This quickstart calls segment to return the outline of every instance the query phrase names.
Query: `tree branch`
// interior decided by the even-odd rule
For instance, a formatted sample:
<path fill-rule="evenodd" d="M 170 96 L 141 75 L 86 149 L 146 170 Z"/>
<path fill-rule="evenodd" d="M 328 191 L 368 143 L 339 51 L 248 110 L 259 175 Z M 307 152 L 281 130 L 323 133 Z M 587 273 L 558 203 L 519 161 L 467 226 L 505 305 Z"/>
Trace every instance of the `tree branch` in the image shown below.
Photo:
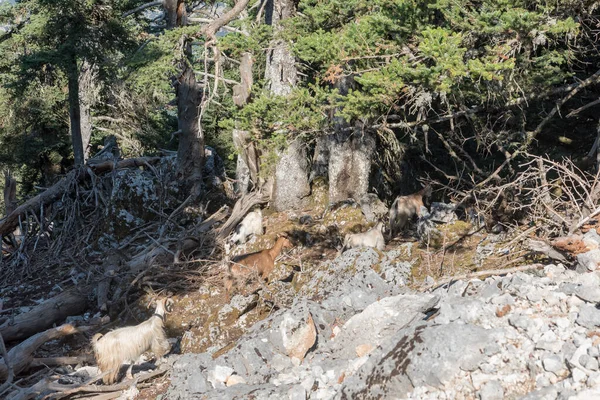
<path fill-rule="evenodd" d="M 201 31 L 201 33 L 207 36 L 210 40 L 214 40 L 216 32 L 221 28 L 226 25 L 230 22 L 236 17 L 245 9 L 248 4 L 250 0 L 239 0 L 229 11 L 220 17 L 214 20 L 204 27 Z"/>
<path fill-rule="evenodd" d="M 188 21 L 188 22 L 209 24 L 214 22 L 214 20 L 208 18 L 190 17 L 189 16 Z M 223 25 L 220 29 L 222 28 L 222 29 L 235 33 L 241 34 L 245 36 L 249 36 L 249 34 L 248 33 L 243 31 L 236 28 L 231 27 L 227 25 Z"/>
<path fill-rule="evenodd" d="M 131 15 L 139 12 L 151 7 L 160 6 L 163 4 L 163 0 L 158 0 L 152 2 L 143 4 L 131 10 L 124 12 L 122 15 L 123 18 L 127 17 Z"/>

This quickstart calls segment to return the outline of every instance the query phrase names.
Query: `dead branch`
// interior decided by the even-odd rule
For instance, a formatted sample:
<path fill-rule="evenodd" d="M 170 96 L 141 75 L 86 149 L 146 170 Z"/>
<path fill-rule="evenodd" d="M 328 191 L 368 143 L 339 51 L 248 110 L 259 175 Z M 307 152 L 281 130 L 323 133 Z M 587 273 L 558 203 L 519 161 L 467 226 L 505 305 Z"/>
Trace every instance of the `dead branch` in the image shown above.
<path fill-rule="evenodd" d="M 554 248 L 549 244 L 541 240 L 528 239 L 525 243 L 526 248 L 532 251 L 543 254 L 549 258 L 560 262 L 566 264 L 570 263 L 565 256 Z"/>
<path fill-rule="evenodd" d="M 122 14 L 122 18 L 124 18 L 142 11 L 148 8 L 159 6 L 163 5 L 163 0 L 158 0 L 156 1 L 155 1 L 143 4 L 131 10 L 127 11 Z"/>
<path fill-rule="evenodd" d="M 459 280 L 469 280 L 474 278 L 478 278 L 486 276 L 499 275 L 505 275 L 510 273 L 527 271 L 530 270 L 543 268 L 545 266 L 542 264 L 532 264 L 528 265 L 505 269 L 497 269 L 481 271 L 459 275 L 458 275 L 440 280 L 434 284 L 427 287 L 425 290 L 426 291 L 436 288 L 448 283 Z"/>
<path fill-rule="evenodd" d="M 229 218 L 219 230 L 216 238 L 223 239 L 228 236 L 235 227 L 250 210 L 250 209 L 256 205 L 265 203 L 269 200 L 269 196 L 258 191 L 247 194 L 244 194 L 236 203 Z"/>
<path fill-rule="evenodd" d="M 73 290 L 64 292 L 34 307 L 31 311 L 19 315 L 14 318 L 8 320 L 0 326 L 0 333 L 7 342 L 24 339 L 31 335 L 42 331 L 54 325 L 55 323 L 63 321 L 67 317 L 73 315 L 77 315 L 85 311 L 87 307 L 87 299 L 84 288 L 82 291 Z"/>
<path fill-rule="evenodd" d="M 83 168 L 72 170 L 56 184 L 22 204 L 0 221 L 0 236 L 10 234 L 19 224 L 19 219 L 24 217 L 27 213 L 34 213 L 43 205 L 47 205 L 57 200 L 70 190 L 74 182 L 80 182 L 89 177 L 88 169 Z M 158 162 L 161 157 L 140 157 L 142 158 L 126 159 L 115 163 L 111 161 L 102 162 L 88 167 L 97 174 L 117 169 L 144 166 Z"/>
<path fill-rule="evenodd" d="M 0 394 L 4 392 L 11 384 L 13 380 L 14 376 L 14 372 L 11 361 L 10 361 L 7 353 L 5 344 L 1 334 L 0 335 L 0 355 L 1 355 L 7 370 L 7 376 L 6 380 L 0 387 Z"/>
<path fill-rule="evenodd" d="M 573 232 L 578 229 L 593 218 L 599 214 L 600 214 L 600 207 L 595 210 L 588 216 L 582 219 L 577 223 L 570 228 L 569 230 L 569 234 L 575 233 Z"/>
<path fill-rule="evenodd" d="M 49 329 L 43 332 L 35 334 L 11 349 L 8 353 L 7 358 L 8 363 L 12 366 L 15 375 L 28 368 L 33 358 L 33 353 L 42 345 L 48 341 L 90 329 L 85 327 L 77 328 L 70 324 L 65 324 L 58 327 Z M 9 372 L 6 363 L 0 364 L 0 379 L 7 379 Z"/>
<path fill-rule="evenodd" d="M 566 118 L 570 118 L 575 116 L 579 114 L 581 112 L 600 103 L 600 98 L 587 104 L 577 109 L 572 111 L 568 114 L 567 113 Z"/>
<path fill-rule="evenodd" d="M 535 138 L 541 131 L 543 128 L 550 120 L 560 109 L 560 108 L 578 92 L 582 89 L 592 84 L 594 84 L 600 81 L 600 70 L 599 70 L 584 81 L 578 82 L 578 85 L 571 90 L 566 96 L 559 100 L 548 114 L 538 125 L 534 131 L 527 132 L 527 139 L 523 145 L 524 148 L 528 147 Z"/>
<path fill-rule="evenodd" d="M 61 357 L 39 358 L 33 358 L 29 366 L 31 368 L 44 366 L 49 367 L 69 365 L 75 365 L 83 363 L 90 364 L 94 363 L 94 359 L 93 355 L 89 354 L 84 354 L 86 355 L 67 357 L 69 356 Z"/>
<path fill-rule="evenodd" d="M 218 30 L 229 23 L 243 11 L 246 7 L 250 0 L 239 0 L 228 12 L 224 14 L 220 17 L 212 21 L 201 30 L 201 34 L 205 35 L 209 38 L 209 42 L 215 40 L 215 35 Z"/>

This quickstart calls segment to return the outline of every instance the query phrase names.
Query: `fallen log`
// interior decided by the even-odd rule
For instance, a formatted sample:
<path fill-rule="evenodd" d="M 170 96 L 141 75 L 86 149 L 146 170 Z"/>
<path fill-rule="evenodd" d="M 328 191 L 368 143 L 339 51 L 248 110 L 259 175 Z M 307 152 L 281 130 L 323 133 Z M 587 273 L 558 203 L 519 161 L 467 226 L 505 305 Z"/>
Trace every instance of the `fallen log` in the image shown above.
<path fill-rule="evenodd" d="M 83 363 L 94 364 L 95 362 L 93 355 L 89 354 L 78 356 L 53 357 L 45 358 L 33 358 L 29 366 L 31 368 L 39 367 L 43 366 L 48 367 L 60 366 L 69 365 L 75 365 Z"/>
<path fill-rule="evenodd" d="M 11 365 L 15 375 L 29 367 L 33 359 L 33 353 L 42 345 L 48 341 L 90 329 L 86 327 L 77 328 L 70 324 L 65 324 L 58 327 L 49 329 L 43 332 L 35 334 L 11 349 L 8 353 L 7 359 L 9 365 Z M 9 372 L 6 362 L 0 362 L 0 380 L 7 379 Z"/>
<path fill-rule="evenodd" d="M 26 213 L 39 210 L 41 205 L 47 205 L 61 198 L 67 191 L 71 189 L 74 181 L 80 182 L 90 176 L 88 168 L 96 174 L 104 173 L 111 170 L 149 165 L 157 162 L 162 158 L 158 157 L 139 157 L 141 158 L 125 159 L 116 163 L 109 161 L 91 165 L 86 168 L 75 169 L 71 171 L 55 184 L 43 192 L 30 199 L 15 209 L 0 221 L 0 236 L 8 235 L 14 231 L 18 225 L 20 217 L 24 217 Z"/>
<path fill-rule="evenodd" d="M 25 339 L 30 336 L 53 326 L 54 324 L 62 322 L 66 317 L 81 314 L 87 309 L 87 296 L 84 290 L 70 290 L 62 293 L 32 308 L 29 312 L 18 315 L 13 320 L 9 319 L 0 326 L 0 333 L 6 342 Z"/>

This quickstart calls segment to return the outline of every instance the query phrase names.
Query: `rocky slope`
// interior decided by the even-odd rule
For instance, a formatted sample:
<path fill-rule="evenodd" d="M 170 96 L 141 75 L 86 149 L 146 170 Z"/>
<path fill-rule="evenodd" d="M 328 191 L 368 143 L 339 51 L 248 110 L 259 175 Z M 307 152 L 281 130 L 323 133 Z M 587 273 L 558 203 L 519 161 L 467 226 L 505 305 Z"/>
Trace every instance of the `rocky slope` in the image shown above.
<path fill-rule="evenodd" d="M 594 271 L 579 273 L 558 265 L 547 265 L 536 270 L 492 277 L 483 280 L 458 281 L 426 293 L 411 292 L 403 285 L 410 272 L 410 264 L 395 262 L 399 249 L 382 254 L 372 249 L 353 249 L 334 260 L 326 262 L 296 294 L 289 307 L 283 308 L 257 324 L 227 352 L 215 358 L 208 353 L 171 356 L 172 370 L 168 399 L 371 399 L 394 398 L 435 399 L 600 399 L 600 310 L 595 306 L 600 300 L 600 275 Z M 237 295 L 231 304 L 245 300 Z"/>

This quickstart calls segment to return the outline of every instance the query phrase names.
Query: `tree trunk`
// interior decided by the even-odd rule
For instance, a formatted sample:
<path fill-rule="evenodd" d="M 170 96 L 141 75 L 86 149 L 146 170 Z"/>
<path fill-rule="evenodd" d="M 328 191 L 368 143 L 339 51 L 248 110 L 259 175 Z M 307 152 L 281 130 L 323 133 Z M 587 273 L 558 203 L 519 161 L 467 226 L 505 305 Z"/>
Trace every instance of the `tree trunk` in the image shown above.
<path fill-rule="evenodd" d="M 276 210 L 297 209 L 303 207 L 303 200 L 310 192 L 308 180 L 308 164 L 306 160 L 306 149 L 304 145 L 295 139 L 281 155 L 276 167 L 275 178 L 272 192 L 273 206 Z M 270 49 L 267 53 L 267 60 L 265 76 L 268 88 L 274 96 L 284 96 L 290 93 L 296 84 L 298 76 L 294 57 L 285 41 L 278 39 L 271 42 Z M 275 35 L 281 30 L 281 22 L 295 14 L 295 4 L 293 0 L 268 0 L 265 11 L 266 23 L 272 25 Z"/>
<path fill-rule="evenodd" d="M 184 0 L 164 0 L 163 5 L 166 15 L 167 30 L 173 28 L 187 25 L 187 14 Z"/>
<path fill-rule="evenodd" d="M 233 140 L 237 153 L 236 178 L 235 193 L 242 196 L 251 190 L 251 182 L 257 186 L 258 170 L 258 159 L 256 150 L 254 145 L 249 139 L 249 132 L 237 129 L 234 129 L 232 133 Z M 251 53 L 246 52 L 242 54 L 240 62 L 240 84 L 233 86 L 233 102 L 237 107 L 242 108 L 249 100 L 253 82 L 252 71 L 253 59 Z"/>
<path fill-rule="evenodd" d="M 306 153 L 306 146 L 296 138 L 289 146 L 281 156 L 278 162 L 275 174 L 275 180 L 273 190 L 273 206 L 275 210 L 280 211 L 299 208 L 303 205 L 303 201 L 310 193 L 310 188 L 307 177 L 308 165 Z"/>
<path fill-rule="evenodd" d="M 326 136 L 320 136 L 316 138 L 316 142 L 312 159 L 311 172 L 309 182 L 313 182 L 317 178 L 322 177 L 326 179 L 328 178 L 328 168 L 330 153 L 330 143 L 332 140 L 330 135 Z"/>
<path fill-rule="evenodd" d="M 89 146 L 92 132 L 91 108 L 94 104 L 96 99 L 95 87 L 96 75 L 95 66 L 84 60 L 79 77 L 80 116 L 80 120 L 82 140 L 82 145 L 84 153 L 84 159 L 87 160 L 90 150 Z"/>
<path fill-rule="evenodd" d="M 363 195 L 367 193 L 369 186 L 369 179 L 373 154 L 375 150 L 375 140 L 372 134 L 363 131 L 357 126 L 352 130 L 346 121 L 338 116 L 334 116 L 334 123 L 335 133 L 325 138 L 329 143 L 329 163 L 328 167 L 329 187 L 329 203 L 352 198 L 359 201 Z M 354 82 L 353 76 L 340 78 L 335 84 L 341 95 L 347 95 Z"/>
<path fill-rule="evenodd" d="M 179 139 L 177 159 L 178 177 L 182 181 L 193 197 L 197 197 L 201 193 L 202 173 L 204 155 L 204 139 L 199 127 L 199 123 L 200 105 L 202 97 L 201 87 L 196 81 L 194 72 L 186 58 L 183 59 L 182 66 L 183 70 L 178 80 L 177 92 Z M 186 57 L 191 56 L 191 44 L 185 37 L 181 40 L 186 40 L 184 53 Z"/>
<path fill-rule="evenodd" d="M 251 190 L 251 184 L 258 186 L 259 158 L 259 154 L 254 144 L 249 137 L 249 132 L 241 130 L 234 129 L 232 133 L 234 145 L 238 154 L 238 159 L 236 169 L 236 176 L 237 186 L 236 191 L 240 194 L 244 194 Z"/>
<path fill-rule="evenodd" d="M 329 202 L 335 202 L 349 198 L 352 198 L 358 201 L 363 195 L 367 193 L 369 186 L 369 178 L 373 154 L 375 150 L 375 141 L 372 134 L 355 129 L 354 132 L 340 132 L 333 135 L 330 150 L 330 156 L 328 172 L 329 178 Z"/>
<path fill-rule="evenodd" d="M 68 82 L 68 98 L 69 104 L 70 126 L 75 166 L 78 167 L 83 166 L 84 162 L 84 152 L 82 139 L 79 92 L 79 75 L 76 57 L 73 55 L 68 56 L 71 57 L 67 72 Z"/>

